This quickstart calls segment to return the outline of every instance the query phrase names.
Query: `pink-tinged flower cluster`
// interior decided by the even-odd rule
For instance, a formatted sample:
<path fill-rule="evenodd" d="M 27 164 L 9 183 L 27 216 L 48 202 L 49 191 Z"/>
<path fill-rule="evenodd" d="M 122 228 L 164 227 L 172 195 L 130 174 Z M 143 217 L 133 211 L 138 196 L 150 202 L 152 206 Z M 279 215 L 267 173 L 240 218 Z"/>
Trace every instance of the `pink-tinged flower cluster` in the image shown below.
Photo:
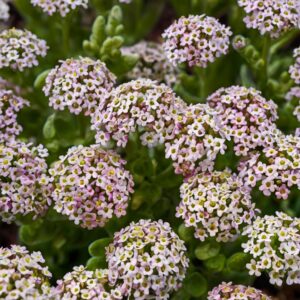
<path fill-rule="evenodd" d="M 175 65 L 182 63 L 186 63 L 191 67 L 196 66 L 206 68 L 208 64 L 213 62 L 222 55 L 227 54 L 230 42 L 229 38 L 232 33 L 229 28 L 222 24 L 216 19 L 212 17 L 204 15 L 191 16 L 187 17 L 182 17 L 174 22 L 170 27 L 166 29 L 162 36 L 165 41 L 163 45 L 164 49 L 169 60 Z"/>
<path fill-rule="evenodd" d="M 132 2 L 132 0 L 119 0 L 120 3 L 124 3 L 128 4 Z"/>
<path fill-rule="evenodd" d="M 51 192 L 51 188 L 49 184 L 49 178 L 47 175 L 47 166 L 45 158 L 48 154 L 47 150 L 40 145 L 36 147 L 19 141 L 11 141 L 4 144 L 0 144 L 0 219 L 5 222 L 10 223 L 18 216 L 30 215 L 34 219 L 44 214 L 47 210 L 50 204 L 51 200 L 50 196 Z"/>
<path fill-rule="evenodd" d="M 270 283 L 280 286 L 284 283 L 291 285 L 300 283 L 300 218 L 293 218 L 285 214 L 277 211 L 276 216 L 269 216 L 259 217 L 254 221 L 252 225 L 246 228 L 243 233 L 248 239 L 247 243 L 242 244 L 245 253 L 249 253 L 251 255 L 251 259 L 250 263 L 246 265 L 250 275 L 260 276 L 262 272 L 267 272 L 270 277 Z"/>
<path fill-rule="evenodd" d="M 22 71 L 26 68 L 31 68 L 38 65 L 38 57 L 42 56 L 42 57 L 46 56 L 47 50 L 48 48 L 45 41 L 40 39 L 34 34 L 27 30 L 23 30 L 12 28 L 11 29 L 5 30 L 0 33 L 0 69 L 7 67 L 18 71 Z"/>
<path fill-rule="evenodd" d="M 277 114 L 277 106 L 272 100 L 268 101 L 262 97 L 260 92 L 253 88 L 248 88 L 240 86 L 233 86 L 226 88 L 221 88 L 208 97 L 208 104 L 217 111 L 221 124 L 222 131 L 224 132 L 227 139 L 233 140 L 235 153 L 237 155 L 247 155 L 249 151 L 258 147 L 263 147 L 268 146 L 271 142 L 269 137 L 266 133 L 275 127 L 275 122 L 278 117 Z"/>
<path fill-rule="evenodd" d="M 7 0 L 0 0 L 0 20 L 4 20 L 4 21 L 8 20 L 10 15 L 9 14 L 9 6 L 7 2 Z"/>
<path fill-rule="evenodd" d="M 228 170 L 223 171 L 215 171 L 211 173 L 201 173 L 189 178 L 181 185 L 180 189 L 181 201 L 177 209 L 176 217 L 182 218 L 186 226 L 195 228 L 195 237 L 203 241 L 207 238 L 214 237 L 219 242 L 227 242 L 235 240 L 240 234 L 243 227 L 250 224 L 258 211 L 255 209 L 255 205 L 251 202 L 250 189 L 244 186 L 243 182 L 237 175 L 233 174 Z"/>
<path fill-rule="evenodd" d="M 65 17 L 70 11 L 74 10 L 78 7 L 88 8 L 88 0 L 31 0 L 32 5 L 40 7 L 44 12 L 51 16 L 55 13 L 59 13 L 62 17 Z"/>
<path fill-rule="evenodd" d="M 122 48 L 122 52 L 126 55 L 139 55 L 139 60 L 135 66 L 131 71 L 126 74 L 127 78 L 133 80 L 141 78 L 146 78 L 158 81 L 160 83 L 164 83 L 169 86 L 173 86 L 177 80 L 178 71 L 168 60 L 163 49 L 162 44 L 154 42 L 142 41 L 132 46 Z"/>
<path fill-rule="evenodd" d="M 28 101 L 14 94 L 13 91 L 9 90 L 1 89 L 0 87 L 0 142 L 6 142 L 11 139 L 15 139 L 16 136 L 19 135 L 22 130 L 22 126 L 18 124 L 17 119 L 17 113 L 25 106 L 29 105 Z M 0 81 L 0 86 L 2 83 Z"/>
<path fill-rule="evenodd" d="M 185 245 L 173 231 L 169 224 L 162 221 L 141 220 L 137 223 L 133 222 L 128 226 L 117 233 L 115 233 L 113 243 L 106 248 L 106 256 L 109 268 L 109 279 L 112 284 L 117 284 L 121 289 L 123 295 L 136 300 L 151 299 L 161 300 L 169 298 L 169 294 L 180 287 L 185 275 L 189 262 L 185 254 L 186 250 Z"/>
<path fill-rule="evenodd" d="M 244 21 L 248 29 L 249 28 L 258 29 L 262 35 L 269 34 L 273 38 L 277 38 L 283 33 L 290 29 L 299 27 L 299 5 L 298 0 L 269 0 L 265 1 L 259 0 L 238 0 L 238 5 L 243 8 L 246 14 Z"/>
<path fill-rule="evenodd" d="M 291 88 L 289 92 L 287 93 L 286 98 L 289 101 L 291 101 L 295 99 L 298 103 L 294 109 L 294 111 L 293 113 L 300 122 L 300 87 L 296 86 L 298 87 L 295 87 Z M 300 69 L 299 70 L 300 72 Z"/>
<path fill-rule="evenodd" d="M 217 286 L 211 291 L 209 292 L 207 300 L 272 300 L 272 298 L 264 294 L 263 293 L 263 292 L 252 287 L 241 285 L 235 285 L 230 282 L 229 283 L 223 282 Z"/>
<path fill-rule="evenodd" d="M 21 91 L 21 88 L 8 81 L 1 77 L 0 78 L 0 90 L 11 90 L 15 92 L 15 94 L 18 94 L 19 95 Z"/>
<path fill-rule="evenodd" d="M 103 106 L 98 109 L 92 117 L 92 127 L 96 132 L 96 141 L 104 146 L 112 139 L 117 142 L 118 146 L 126 147 L 127 142 L 130 134 L 139 131 L 142 144 L 151 147 L 164 142 L 167 134 L 166 129 L 172 120 L 172 117 L 182 104 L 184 105 L 183 101 L 177 98 L 171 88 L 163 84 L 159 85 L 156 82 L 149 79 L 141 79 L 125 83 L 112 90 L 109 98 L 107 98 Z"/>
<path fill-rule="evenodd" d="M 84 299 L 95 300 L 114 300 L 123 299 L 123 297 L 120 289 L 116 288 L 113 288 L 108 285 L 108 270 L 97 269 L 94 271 L 89 271 L 83 266 L 79 266 L 73 268 L 72 272 L 67 273 L 62 280 L 57 280 L 57 285 L 51 292 L 50 300 L 80 300 Z"/>
<path fill-rule="evenodd" d="M 295 49 L 293 55 L 296 61 L 295 62 L 291 67 L 290 65 L 289 72 L 291 77 L 295 82 L 296 84 L 300 84 L 300 47 Z"/>
<path fill-rule="evenodd" d="M 200 171 L 212 170 L 214 165 L 214 161 L 219 153 L 223 154 L 226 148 L 225 139 L 222 135 L 221 128 L 218 123 L 215 111 L 205 104 L 189 105 L 178 112 L 174 118 L 175 121 L 170 124 L 165 144 L 166 157 L 172 159 L 174 163 L 175 172 L 187 176 L 194 174 Z"/>
<path fill-rule="evenodd" d="M 278 199 L 287 199 L 291 188 L 295 186 L 300 190 L 300 138 L 292 135 L 285 135 L 278 130 L 272 134 L 273 145 L 264 148 L 259 152 L 250 153 L 249 157 L 240 162 L 239 168 L 241 176 L 243 176 L 246 185 L 253 187 L 259 184 L 259 188 L 265 196 L 270 196 L 273 192 Z"/>
<path fill-rule="evenodd" d="M 116 152 L 102 150 L 97 144 L 87 147 L 80 146 L 71 148 L 65 156 L 60 157 L 59 161 L 55 163 L 54 167 L 49 171 L 53 178 L 54 186 L 53 198 L 55 202 L 55 208 L 58 212 L 68 216 L 69 219 L 84 228 L 90 229 L 103 226 L 114 216 L 120 217 L 126 214 L 126 210 L 130 198 L 130 194 L 133 193 L 133 179 L 130 173 L 124 168 L 125 162 Z"/>
<path fill-rule="evenodd" d="M 48 299 L 50 292 L 50 285 L 49 281 L 52 276 L 45 264 L 45 260 L 40 252 L 34 252 L 30 253 L 24 246 L 13 245 L 9 248 L 0 248 L 0 299 L 7 300 L 21 300 Z"/>
<path fill-rule="evenodd" d="M 109 93 L 115 84 L 116 78 L 107 68 L 105 64 L 99 60 L 93 60 L 89 58 L 83 58 L 75 59 L 71 58 L 64 61 L 60 61 L 60 64 L 50 71 L 46 79 L 45 85 L 43 89 L 45 95 L 49 97 L 49 105 L 58 110 L 63 110 L 66 108 L 72 113 L 77 114 L 84 112 L 85 115 L 89 115 L 93 113 L 97 107 L 101 107 L 107 98 Z"/>

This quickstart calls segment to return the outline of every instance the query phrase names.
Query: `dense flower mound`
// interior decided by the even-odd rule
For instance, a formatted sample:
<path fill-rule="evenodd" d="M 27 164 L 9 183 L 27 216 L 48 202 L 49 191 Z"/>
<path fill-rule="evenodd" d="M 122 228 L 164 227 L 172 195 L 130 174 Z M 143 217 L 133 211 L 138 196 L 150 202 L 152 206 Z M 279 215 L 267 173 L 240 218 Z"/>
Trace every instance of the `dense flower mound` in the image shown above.
<path fill-rule="evenodd" d="M 230 42 L 229 38 L 232 33 L 229 28 L 221 24 L 216 18 L 203 15 L 191 16 L 187 17 L 182 17 L 174 22 L 162 35 L 165 41 L 163 46 L 169 60 L 175 65 L 182 63 L 187 63 L 190 67 L 195 66 L 206 68 L 208 64 L 215 61 L 217 57 L 227 54 Z"/>
<path fill-rule="evenodd" d="M 55 208 L 58 212 L 68 216 L 68 218 L 81 226 L 81 227 L 90 229 L 103 226 L 114 216 L 120 217 L 126 214 L 126 210 L 130 196 L 133 191 L 133 179 L 130 173 L 124 168 L 125 162 L 116 152 L 103 150 L 96 145 L 93 145 L 89 147 L 79 146 L 71 148 L 65 156 L 60 157 L 60 159 L 49 172 L 53 176 L 54 186 L 53 198 L 55 202 Z"/>
<path fill-rule="evenodd" d="M 171 123 L 170 129 L 165 144 L 167 158 L 171 158 L 174 162 L 175 172 L 186 176 L 200 172 L 198 171 L 213 170 L 214 162 L 218 153 L 222 153 L 223 154 L 226 148 L 225 142 L 217 120 L 215 111 L 205 104 L 198 104 L 196 105 L 191 105 L 178 112 L 175 118 L 175 124 Z"/>
<path fill-rule="evenodd" d="M 240 285 L 233 285 L 230 281 L 229 283 L 223 282 L 216 287 L 211 291 L 209 292 L 207 300 L 272 300 L 272 298 L 264 294 L 259 290 L 255 289 L 256 288 Z"/>
<path fill-rule="evenodd" d="M 48 269 L 44 264 L 45 261 L 40 252 L 34 252 L 30 253 L 25 247 L 13 245 L 9 248 L 0 248 L 0 298 L 4 300 L 21 300 L 48 299 L 50 291 L 50 285 L 49 280 L 52 276 Z"/>
<path fill-rule="evenodd" d="M 125 54 L 137 54 L 139 57 L 139 61 L 131 71 L 127 73 L 126 77 L 133 80 L 141 78 L 146 78 L 156 80 L 160 83 L 166 83 L 169 87 L 175 84 L 177 79 L 178 71 L 168 60 L 165 54 L 163 49 L 162 44 L 154 42 L 142 41 L 130 47 L 124 47 L 121 51 Z"/>
<path fill-rule="evenodd" d="M 64 17 L 72 10 L 76 9 L 78 7 L 88 8 L 88 0 L 31 0 L 31 3 L 35 6 L 36 6 L 40 7 L 43 11 L 49 15 L 52 15 L 57 12 L 58 13 L 63 17 Z"/>
<path fill-rule="evenodd" d="M 295 186 L 300 190 L 300 137 L 289 135 L 285 135 L 278 130 L 272 134 L 273 145 L 263 148 L 262 151 L 250 153 L 249 157 L 240 163 L 239 168 L 241 174 L 244 178 L 245 184 L 253 187 L 259 184 L 259 188 L 265 196 L 270 196 L 273 192 L 278 199 L 287 199 L 291 188 Z"/>
<path fill-rule="evenodd" d="M 293 101 L 291 100 L 296 99 L 297 102 L 298 100 L 298 106 L 297 104 L 294 110 L 294 113 L 293 113 L 300 122 L 300 87 L 296 86 L 298 87 L 295 87 L 291 88 L 289 92 L 287 93 L 286 98 L 289 101 Z M 300 69 L 299 70 L 300 72 Z"/>
<path fill-rule="evenodd" d="M 6 0 L 0 0 L 0 20 L 4 20 L 5 21 L 9 19 L 9 5 L 8 5 Z"/>
<path fill-rule="evenodd" d="M 73 268 L 72 272 L 67 273 L 62 280 L 57 280 L 57 285 L 51 292 L 51 300 L 80 300 L 84 299 L 95 300 L 114 300 L 123 299 L 121 291 L 117 288 L 113 288 L 109 287 L 108 282 L 108 270 L 98 269 L 94 271 L 89 271 L 83 266 L 79 266 Z"/>
<path fill-rule="evenodd" d="M 265 1 L 257 0 L 238 0 L 239 6 L 243 8 L 246 14 L 244 21 L 247 27 L 250 28 L 258 29 L 262 35 L 269 34 L 273 38 L 277 38 L 283 33 L 292 28 L 299 27 L 299 5 L 298 0 L 269 0 Z"/>
<path fill-rule="evenodd" d="M 34 34 L 27 30 L 23 30 L 13 28 L 5 30 L 0 33 L 0 69 L 3 68 L 8 67 L 14 70 L 22 71 L 26 68 L 31 68 L 38 65 L 38 57 L 42 56 L 42 57 L 46 56 L 47 50 L 48 48 L 45 41 L 40 39 Z"/>
<path fill-rule="evenodd" d="M 294 80 L 296 84 L 300 84 L 300 47 L 294 50 L 294 57 L 296 60 L 295 65 L 294 63 L 291 67 L 290 65 L 289 72 L 290 74 L 292 79 Z"/>
<path fill-rule="evenodd" d="M 280 286 L 284 283 L 289 285 L 294 284 L 300 284 L 300 219 L 290 217 L 284 213 L 278 212 L 277 211 L 276 216 L 270 216 L 258 217 L 251 226 L 247 227 L 243 233 L 243 235 L 247 236 L 248 240 L 245 244 L 241 244 L 245 252 L 251 254 L 251 259 L 250 263 L 246 265 L 250 275 L 260 276 L 263 271 L 267 272 L 269 274 L 271 283 Z"/>
<path fill-rule="evenodd" d="M 257 212 L 255 205 L 251 202 L 250 189 L 245 187 L 243 182 L 236 174 L 232 174 L 229 169 L 224 171 L 215 171 L 211 173 L 201 173 L 189 178 L 182 184 L 180 189 L 181 201 L 177 209 L 176 216 L 182 218 L 186 226 L 195 228 L 195 237 L 203 242 L 206 238 L 215 237 L 217 241 L 222 242 L 233 241 L 240 234 L 242 227 L 251 223 Z"/>
<path fill-rule="evenodd" d="M 0 142 L 6 142 L 12 138 L 14 139 L 22 130 L 22 126 L 18 124 L 17 119 L 17 113 L 25 106 L 29 105 L 28 101 L 14 94 L 13 91 L 9 90 L 1 89 L 0 87 Z M 0 81 L 0 86 L 5 84 Z"/>
<path fill-rule="evenodd" d="M 50 97 L 49 101 L 49 105 L 55 109 L 62 110 L 66 108 L 72 113 L 77 114 L 84 112 L 85 115 L 89 115 L 93 113 L 96 107 L 102 107 L 102 103 L 107 99 L 109 93 L 115 84 L 116 78 L 107 68 L 105 64 L 99 60 L 95 61 L 89 58 L 83 58 L 75 59 L 71 58 L 64 61 L 60 61 L 60 64 L 50 71 L 46 79 L 46 82 L 43 90 L 46 96 Z"/>
<path fill-rule="evenodd" d="M 234 148 L 236 155 L 246 155 L 249 151 L 258 147 L 259 146 L 265 147 L 271 143 L 269 136 L 265 133 L 275 128 L 275 122 L 277 118 L 277 105 L 272 100 L 268 101 L 262 97 L 260 92 L 253 88 L 249 88 L 238 86 L 233 86 L 226 88 L 221 88 L 207 98 L 210 106 L 216 110 L 221 120 L 221 126 L 226 136 L 229 140 L 233 140 L 235 146 Z"/>
<path fill-rule="evenodd" d="M 111 138 L 116 141 L 118 146 L 125 147 L 127 143 L 130 133 L 139 132 L 142 144 L 151 147 L 164 142 L 167 134 L 166 129 L 172 121 L 172 117 L 179 108 L 184 105 L 183 101 L 177 98 L 171 88 L 163 84 L 160 85 L 155 81 L 147 79 L 141 79 L 125 83 L 112 90 L 110 97 L 106 99 L 105 103 L 102 108 L 97 109 L 92 118 L 92 127 L 96 132 L 96 141 L 105 146 Z"/>
<path fill-rule="evenodd" d="M 109 275 L 111 283 L 119 285 L 123 294 L 134 299 L 153 299 L 160 300 L 169 298 L 169 294 L 180 287 L 185 275 L 189 262 L 185 254 L 186 250 L 184 244 L 173 231 L 169 224 L 162 221 L 141 220 L 137 223 L 132 222 L 131 224 L 114 235 L 114 241 L 106 249 L 106 253 L 109 269 Z"/>
<path fill-rule="evenodd" d="M 49 178 L 47 175 L 47 166 L 45 158 L 48 154 L 46 149 L 40 145 L 36 147 L 19 141 L 11 141 L 5 144 L 0 144 L 0 219 L 5 222 L 10 223 L 15 219 L 17 215 L 26 215 L 30 214 L 34 219 L 46 212 L 51 201 L 50 200 L 51 189 L 49 185 Z"/>

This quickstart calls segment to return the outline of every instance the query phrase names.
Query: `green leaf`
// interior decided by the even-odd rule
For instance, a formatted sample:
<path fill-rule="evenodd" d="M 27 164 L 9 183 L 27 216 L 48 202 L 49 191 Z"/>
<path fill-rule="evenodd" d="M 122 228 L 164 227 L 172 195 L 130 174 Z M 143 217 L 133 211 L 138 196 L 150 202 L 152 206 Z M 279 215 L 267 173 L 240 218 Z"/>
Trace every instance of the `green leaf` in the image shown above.
<path fill-rule="evenodd" d="M 222 271 L 225 265 L 226 259 L 226 258 L 224 255 L 220 254 L 216 256 L 206 260 L 204 262 L 205 267 L 210 271 L 214 272 L 218 272 Z"/>
<path fill-rule="evenodd" d="M 250 260 L 250 255 L 243 252 L 239 252 L 232 255 L 232 256 L 228 258 L 227 263 L 227 267 L 231 270 L 241 272 L 239 271 L 244 271 L 246 267 L 246 265 Z"/>
<path fill-rule="evenodd" d="M 121 6 L 114 6 L 111 10 L 109 15 L 106 27 L 106 31 L 107 35 L 112 36 L 113 36 L 116 34 L 117 28 L 119 31 L 119 27 L 118 27 L 122 22 L 123 17 L 122 15 L 122 11 L 120 7 Z"/>
<path fill-rule="evenodd" d="M 88 250 L 90 255 L 93 256 L 100 257 L 104 257 L 105 255 L 105 247 L 106 247 L 112 242 L 112 238 L 101 238 L 103 239 L 99 239 L 90 244 Z"/>
<path fill-rule="evenodd" d="M 212 241 L 208 242 L 205 242 L 196 247 L 195 252 L 195 256 L 200 260 L 206 260 L 210 258 L 214 257 L 218 255 L 220 250 L 220 244 L 216 242 Z"/>
<path fill-rule="evenodd" d="M 51 70 L 46 70 L 44 71 L 37 76 L 34 82 L 34 84 L 33 84 L 35 89 L 40 89 L 44 86 L 46 78 L 48 75 L 50 71 Z"/>
<path fill-rule="evenodd" d="M 199 297 L 206 293 L 207 291 L 207 282 L 205 278 L 199 273 L 197 272 L 195 272 L 193 273 L 187 277 L 184 283 L 184 290 L 193 297 Z"/>
<path fill-rule="evenodd" d="M 178 229 L 178 232 L 179 236 L 183 241 L 188 242 L 193 239 L 194 233 L 194 229 L 190 227 L 187 227 L 183 224 L 181 224 Z"/>
<path fill-rule="evenodd" d="M 43 134 L 46 139 L 50 139 L 54 137 L 56 133 L 55 125 L 55 121 L 56 115 L 55 113 L 51 115 L 50 115 L 44 125 L 43 130 Z"/>
<path fill-rule="evenodd" d="M 93 24 L 91 37 L 90 38 L 91 42 L 96 44 L 100 48 L 102 44 L 106 37 L 105 28 L 105 18 L 102 16 L 98 16 L 95 20 Z"/>
<path fill-rule="evenodd" d="M 104 256 L 100 257 L 93 257 L 88 260 L 86 264 L 86 266 L 88 270 L 93 270 L 107 268 L 107 263 Z"/>

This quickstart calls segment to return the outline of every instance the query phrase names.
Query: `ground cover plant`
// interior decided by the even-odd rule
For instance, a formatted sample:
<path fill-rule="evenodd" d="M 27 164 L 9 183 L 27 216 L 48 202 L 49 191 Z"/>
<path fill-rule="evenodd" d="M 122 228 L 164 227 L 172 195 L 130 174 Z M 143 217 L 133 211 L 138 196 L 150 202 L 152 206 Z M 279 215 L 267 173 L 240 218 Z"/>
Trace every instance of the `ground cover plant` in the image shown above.
<path fill-rule="evenodd" d="M 201 300 L 243 299 L 248 300 L 300 300 L 300 2 L 296 0 L 0 0 L 0 299 L 79 300 L 83 299 L 104 300 L 146 299 Z"/>

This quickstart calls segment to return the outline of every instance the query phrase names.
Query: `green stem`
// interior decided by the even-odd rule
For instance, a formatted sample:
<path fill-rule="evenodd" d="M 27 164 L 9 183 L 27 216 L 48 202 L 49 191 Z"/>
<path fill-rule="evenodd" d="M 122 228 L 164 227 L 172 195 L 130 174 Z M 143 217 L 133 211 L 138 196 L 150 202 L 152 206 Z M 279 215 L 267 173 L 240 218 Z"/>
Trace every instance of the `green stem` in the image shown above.
<path fill-rule="evenodd" d="M 267 34 L 264 39 L 264 41 L 262 53 L 262 58 L 264 62 L 264 66 L 262 72 L 261 85 L 261 89 L 264 90 L 266 89 L 268 78 L 268 69 L 270 56 L 271 40 L 269 36 Z"/>
<path fill-rule="evenodd" d="M 62 30 L 62 36 L 63 52 L 66 57 L 68 57 L 70 48 L 70 22 L 71 18 L 70 17 L 70 12 L 66 17 L 62 18 L 61 26 Z"/>
<path fill-rule="evenodd" d="M 207 92 L 207 73 L 205 68 L 195 67 L 195 72 L 199 79 L 200 91 L 200 102 L 206 102 Z"/>

